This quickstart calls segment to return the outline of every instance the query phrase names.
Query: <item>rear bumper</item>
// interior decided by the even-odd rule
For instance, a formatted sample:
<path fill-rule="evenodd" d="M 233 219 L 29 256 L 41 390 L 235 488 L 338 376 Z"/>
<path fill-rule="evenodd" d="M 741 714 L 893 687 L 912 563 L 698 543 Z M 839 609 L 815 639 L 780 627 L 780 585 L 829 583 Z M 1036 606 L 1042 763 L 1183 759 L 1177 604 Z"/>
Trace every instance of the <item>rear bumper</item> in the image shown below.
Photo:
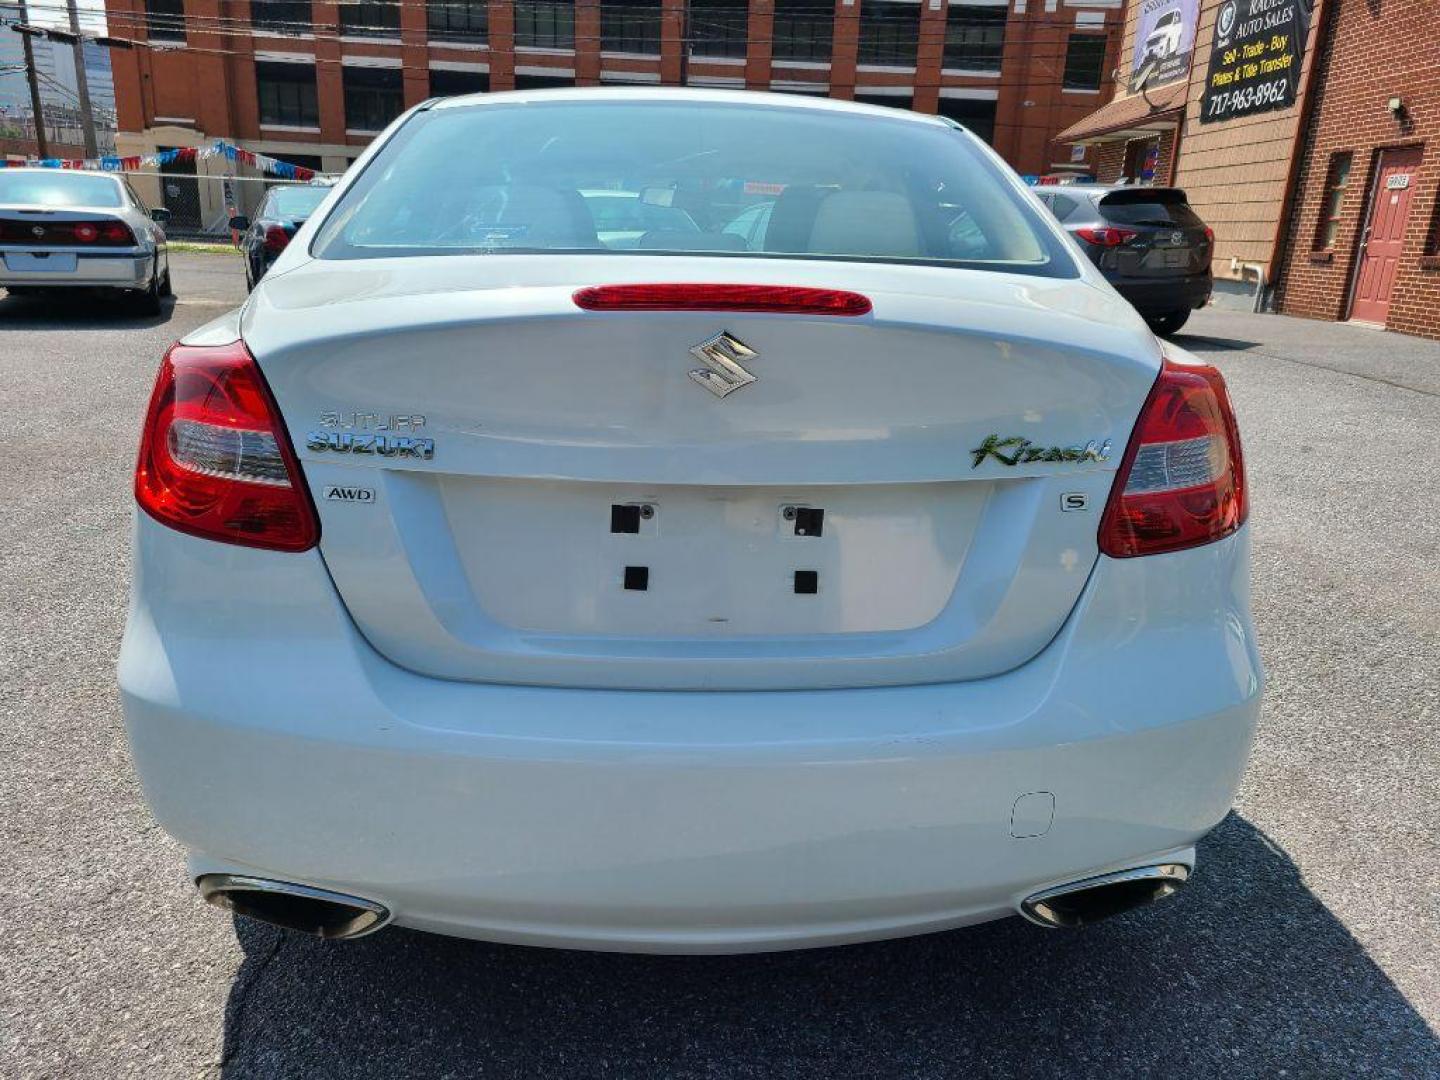
<path fill-rule="evenodd" d="M 113 253 L 52 251 L 43 259 L 26 258 L 22 261 L 18 256 L 33 255 L 31 251 L 0 248 L 0 286 L 47 287 L 75 288 L 80 287 L 110 287 L 130 289 L 143 289 L 149 286 L 155 259 L 152 253 L 135 250 L 124 250 Z M 65 269 L 46 269 L 43 263 L 65 259 Z M 73 265 L 68 261 L 73 254 Z"/>
<path fill-rule="evenodd" d="M 961 684 L 798 692 L 628 692 L 469 684 L 419 677 L 382 660 L 354 631 L 315 553 L 285 555 L 217 546 L 167 530 L 141 515 L 137 539 L 137 589 L 119 669 L 133 754 L 157 819 L 191 851 L 191 875 L 228 871 L 307 884 L 384 903 L 400 925 L 496 940 L 587 948 L 697 952 L 814 946 L 950 927 L 1010 914 L 1024 896 L 1047 886 L 1148 861 L 1193 862 L 1192 844 L 1227 813 L 1250 746 L 1262 681 L 1248 613 L 1246 533 L 1204 548 L 1145 559 L 1102 561 L 1059 637 L 1035 660 L 1003 676 Z"/>
<path fill-rule="evenodd" d="M 1156 316 L 1184 310 L 1199 309 L 1207 304 L 1213 291 L 1213 275 L 1208 273 L 1168 279 L 1109 278 L 1110 282 L 1143 316 Z"/>

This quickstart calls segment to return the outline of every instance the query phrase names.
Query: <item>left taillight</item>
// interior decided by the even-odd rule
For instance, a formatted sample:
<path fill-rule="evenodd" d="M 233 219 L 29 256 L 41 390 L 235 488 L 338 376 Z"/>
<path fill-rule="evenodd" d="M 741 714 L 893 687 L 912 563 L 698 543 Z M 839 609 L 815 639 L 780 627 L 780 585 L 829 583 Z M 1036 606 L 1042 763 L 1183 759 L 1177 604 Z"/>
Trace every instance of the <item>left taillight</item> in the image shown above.
<path fill-rule="evenodd" d="M 1247 518 L 1248 500 L 1239 432 L 1222 375 L 1212 366 L 1177 364 L 1167 358 L 1141 413 L 1115 481 L 1099 532 L 1099 549 L 1108 556 L 1124 558 L 1168 552 L 1212 542 L 1236 531 Z"/>
<path fill-rule="evenodd" d="M 1106 248 L 1117 247 L 1129 241 L 1138 235 L 1135 230 L 1111 226 L 1091 228 L 1092 227 L 1077 228 L 1074 233 L 1083 240 L 1092 245 Z"/>
<path fill-rule="evenodd" d="M 162 524 L 203 538 L 294 553 L 310 549 L 319 541 L 319 524 L 277 407 L 258 367 L 242 342 L 216 346 L 173 345 L 162 361 L 147 412 L 136 469 L 135 492 L 140 507 Z"/>

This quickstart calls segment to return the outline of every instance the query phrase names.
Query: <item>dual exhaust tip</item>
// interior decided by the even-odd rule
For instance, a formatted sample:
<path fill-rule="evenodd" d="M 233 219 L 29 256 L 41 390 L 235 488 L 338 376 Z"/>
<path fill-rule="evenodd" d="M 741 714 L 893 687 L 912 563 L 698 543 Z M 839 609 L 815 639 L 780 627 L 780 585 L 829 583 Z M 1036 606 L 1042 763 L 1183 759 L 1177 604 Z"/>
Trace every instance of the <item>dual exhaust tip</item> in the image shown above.
<path fill-rule="evenodd" d="M 209 874 L 198 879 L 197 884 L 203 900 L 217 907 L 286 928 L 328 939 L 350 939 L 379 930 L 391 920 L 391 912 L 384 905 L 358 897 L 303 885 L 234 874 Z"/>
<path fill-rule="evenodd" d="M 1032 894 L 1021 902 L 1019 912 L 1030 922 L 1048 928 L 1078 928 L 1137 908 L 1174 894 L 1184 885 L 1190 876 L 1191 867 L 1180 863 L 1168 863 L 1129 869 L 1067 883 Z"/>
<path fill-rule="evenodd" d="M 329 940 L 356 938 L 383 928 L 393 916 L 384 905 L 358 897 L 317 888 L 249 876 L 222 873 L 204 875 L 196 882 L 203 899 L 216 907 Z M 1019 911 L 1028 921 L 1047 928 L 1079 928 L 1174 894 L 1189 879 L 1190 867 L 1180 863 L 1166 863 L 1129 869 L 1067 883 L 1032 894 L 1021 902 Z"/>

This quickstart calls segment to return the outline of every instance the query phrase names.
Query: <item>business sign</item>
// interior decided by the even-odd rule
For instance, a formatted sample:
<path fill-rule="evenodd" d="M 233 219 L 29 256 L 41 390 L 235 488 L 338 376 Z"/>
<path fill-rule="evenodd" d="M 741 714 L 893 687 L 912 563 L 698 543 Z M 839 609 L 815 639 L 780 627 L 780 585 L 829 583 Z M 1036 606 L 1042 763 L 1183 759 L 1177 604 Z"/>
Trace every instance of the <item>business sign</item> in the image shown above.
<path fill-rule="evenodd" d="M 1201 123 L 1216 122 L 1293 105 L 1296 99 L 1310 17 L 1310 0 L 1225 0 L 1218 10 L 1211 56 L 1200 116 Z"/>
<path fill-rule="evenodd" d="M 1158 86 L 1187 76 L 1190 69 L 1196 33 L 1198 0 L 1141 0 L 1132 56 L 1131 83 L 1135 85 L 1138 77 L 1147 67 L 1154 66 L 1145 81 L 1147 87 Z"/>

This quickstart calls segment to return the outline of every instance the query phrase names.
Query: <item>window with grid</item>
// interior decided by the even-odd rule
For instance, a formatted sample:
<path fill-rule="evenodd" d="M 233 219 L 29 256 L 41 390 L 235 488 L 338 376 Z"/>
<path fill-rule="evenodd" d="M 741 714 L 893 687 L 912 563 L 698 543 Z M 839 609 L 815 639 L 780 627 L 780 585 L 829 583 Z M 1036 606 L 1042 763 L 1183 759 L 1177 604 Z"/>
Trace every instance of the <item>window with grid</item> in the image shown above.
<path fill-rule="evenodd" d="M 1341 222 L 1341 211 L 1351 172 L 1352 154 L 1347 151 L 1331 155 L 1327 171 L 1325 192 L 1316 237 L 1315 250 L 1325 250 L 1334 248 Z"/>
<path fill-rule="evenodd" d="M 399 68 L 370 68 L 345 66 L 342 70 L 346 124 L 347 129 L 366 131 L 380 131 L 404 110 L 404 98 L 402 74 Z"/>
<path fill-rule="evenodd" d="M 968 70 L 998 71 L 1001 66 L 1008 8 L 1002 7 L 951 4 L 947 13 L 943 61 L 945 68 Z"/>
<path fill-rule="evenodd" d="M 339 6 L 341 31 L 343 35 L 369 37 L 398 37 L 400 28 L 400 0 L 347 0 Z"/>
<path fill-rule="evenodd" d="M 829 62 L 832 52 L 833 10 L 823 8 L 813 0 L 776 0 L 774 5 L 773 60 L 783 60 L 817 62 Z"/>
<path fill-rule="evenodd" d="M 691 0 L 689 8 L 689 34 L 691 55 L 705 57 L 746 58 L 748 45 L 748 0 Z"/>
<path fill-rule="evenodd" d="M 145 0 L 145 12 L 148 37 L 153 40 L 173 40 L 184 41 L 186 37 L 183 0 Z"/>
<path fill-rule="evenodd" d="M 488 0 L 427 0 L 426 6 L 428 35 L 431 39 L 480 43 L 486 42 L 488 37 Z"/>
<path fill-rule="evenodd" d="M 281 34 L 307 34 L 313 31 L 311 4 L 308 0 L 251 0 L 251 11 L 252 25 L 258 30 Z"/>
<path fill-rule="evenodd" d="M 440 97 L 487 92 L 489 88 L 489 77 L 487 72 L 431 69 L 429 73 L 430 96 Z"/>
<path fill-rule="evenodd" d="M 1062 85 L 1064 89 L 1099 90 L 1104 77 L 1107 36 L 1103 34 L 1069 34 Z"/>
<path fill-rule="evenodd" d="M 314 65 L 258 61 L 255 65 L 260 124 L 265 125 L 302 126 L 317 126 L 319 122 L 316 85 L 316 73 Z"/>
<path fill-rule="evenodd" d="M 858 62 L 862 64 L 915 67 L 919 32 L 920 4 L 896 0 L 868 0 L 861 6 L 859 23 Z"/>
<path fill-rule="evenodd" d="M 517 0 L 514 4 L 515 46 L 520 48 L 574 49 L 574 4 L 541 0 Z"/>
<path fill-rule="evenodd" d="M 659 55 L 661 46 L 661 0 L 604 0 L 601 5 L 601 47 L 603 51 Z"/>

